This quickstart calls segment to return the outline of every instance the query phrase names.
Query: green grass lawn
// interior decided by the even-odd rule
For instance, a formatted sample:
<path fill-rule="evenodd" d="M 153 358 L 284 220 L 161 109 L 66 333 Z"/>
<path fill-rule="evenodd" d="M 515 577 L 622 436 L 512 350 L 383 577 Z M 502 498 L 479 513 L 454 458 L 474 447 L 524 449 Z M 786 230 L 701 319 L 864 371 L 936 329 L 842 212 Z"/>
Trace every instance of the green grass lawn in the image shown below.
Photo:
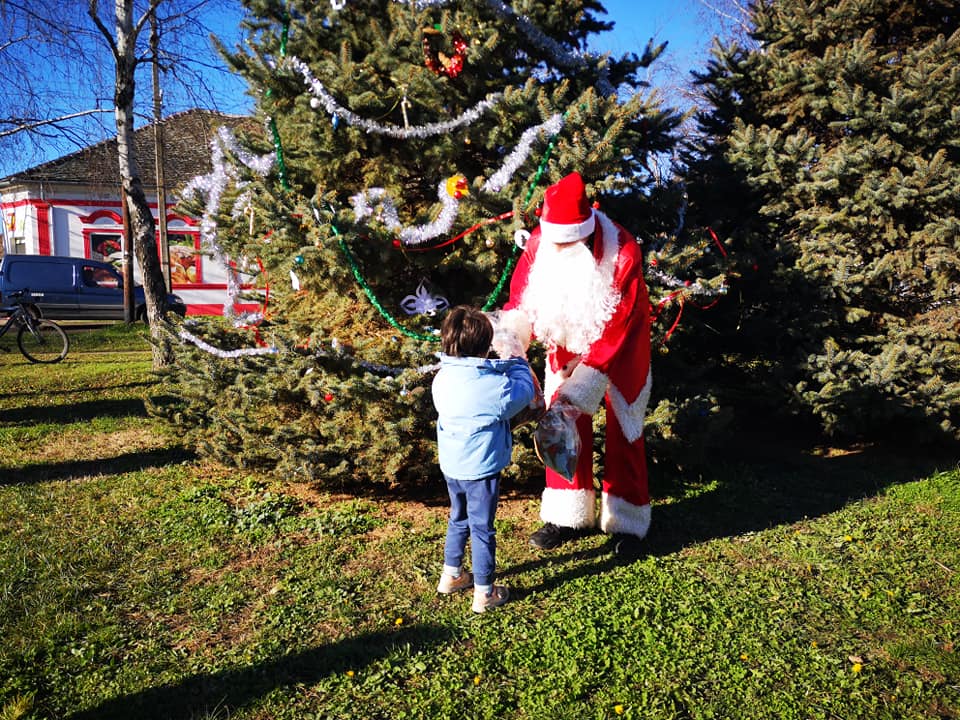
<path fill-rule="evenodd" d="M 599 534 L 543 554 L 526 541 L 537 525 L 538 483 L 507 488 L 498 518 L 498 565 L 516 600 L 480 617 L 469 612 L 469 596 L 439 597 L 434 591 L 442 560 L 446 502 L 439 480 L 433 491 L 347 495 L 209 465 L 144 412 L 142 397 L 164 391 L 154 382 L 143 328 L 115 327 L 76 339 L 62 365 L 31 366 L 15 351 L 0 358 L 0 718 L 291 718 L 719 718 L 955 718 L 960 716 L 960 481 L 956 453 L 936 457 L 902 448 L 806 449 L 759 441 L 715 460 L 697 481 L 653 475 L 654 524 L 640 556 L 615 556 Z"/>

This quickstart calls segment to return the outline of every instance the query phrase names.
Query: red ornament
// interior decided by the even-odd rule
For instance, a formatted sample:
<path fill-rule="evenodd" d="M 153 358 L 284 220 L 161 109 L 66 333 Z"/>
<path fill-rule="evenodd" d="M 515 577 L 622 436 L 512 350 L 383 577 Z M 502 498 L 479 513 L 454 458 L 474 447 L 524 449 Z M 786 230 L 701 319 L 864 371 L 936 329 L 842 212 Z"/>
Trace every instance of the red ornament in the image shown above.
<path fill-rule="evenodd" d="M 396 248 L 400 248 L 401 246 L 401 241 L 398 239 L 394 239 L 392 242 L 393 247 Z"/>
<path fill-rule="evenodd" d="M 690 287 L 692 284 L 693 283 L 689 280 L 685 280 L 684 283 L 685 287 Z"/>
<path fill-rule="evenodd" d="M 598 201 L 594 201 L 592 204 L 593 209 L 598 210 L 600 207 L 600 202 Z"/>
<path fill-rule="evenodd" d="M 334 399 L 334 395 L 331 393 L 326 393 L 323 398 L 325 402 L 330 402 Z"/>
<path fill-rule="evenodd" d="M 657 259 L 655 257 L 651 257 L 649 263 L 652 266 L 657 267 L 658 263 Z"/>
<path fill-rule="evenodd" d="M 439 26 L 435 26 L 424 31 L 422 46 L 424 57 L 424 62 L 427 68 L 437 75 L 443 75 L 452 79 L 457 77 L 464 69 L 467 46 L 465 39 L 459 32 L 454 31 L 452 35 L 453 54 L 448 56 L 436 48 L 432 39 L 440 34 Z"/>

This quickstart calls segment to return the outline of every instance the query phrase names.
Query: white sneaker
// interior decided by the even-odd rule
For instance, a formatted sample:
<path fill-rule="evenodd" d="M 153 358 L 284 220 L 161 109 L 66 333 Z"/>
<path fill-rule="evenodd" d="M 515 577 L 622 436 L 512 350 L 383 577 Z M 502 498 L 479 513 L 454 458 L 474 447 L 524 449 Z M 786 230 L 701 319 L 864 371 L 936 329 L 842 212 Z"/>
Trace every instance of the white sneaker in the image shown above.
<path fill-rule="evenodd" d="M 462 571 L 457 578 L 442 572 L 437 588 L 437 592 L 441 594 L 449 594 L 465 590 L 469 588 L 473 587 L 473 577 L 471 572 Z"/>
<path fill-rule="evenodd" d="M 482 613 L 489 609 L 497 607 L 502 605 L 508 601 L 510 593 L 508 587 L 500 585 L 494 585 L 489 594 L 475 590 L 472 607 L 473 613 Z"/>

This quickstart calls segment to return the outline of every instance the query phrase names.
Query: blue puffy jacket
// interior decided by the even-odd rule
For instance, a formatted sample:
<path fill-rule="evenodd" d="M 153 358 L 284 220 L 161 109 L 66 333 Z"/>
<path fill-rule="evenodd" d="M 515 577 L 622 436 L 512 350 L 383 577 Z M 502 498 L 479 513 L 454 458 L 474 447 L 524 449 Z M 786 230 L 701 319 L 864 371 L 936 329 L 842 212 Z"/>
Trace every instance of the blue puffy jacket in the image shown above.
<path fill-rule="evenodd" d="M 523 358 L 495 359 L 471 357 L 455 357 L 442 354 L 440 367 L 432 386 L 434 404 L 438 412 L 437 428 L 439 461 L 441 469 L 446 476 L 460 480 L 480 479 L 499 472 L 510 463 L 512 446 L 510 419 L 530 404 L 534 396 L 533 378 L 528 363 Z"/>

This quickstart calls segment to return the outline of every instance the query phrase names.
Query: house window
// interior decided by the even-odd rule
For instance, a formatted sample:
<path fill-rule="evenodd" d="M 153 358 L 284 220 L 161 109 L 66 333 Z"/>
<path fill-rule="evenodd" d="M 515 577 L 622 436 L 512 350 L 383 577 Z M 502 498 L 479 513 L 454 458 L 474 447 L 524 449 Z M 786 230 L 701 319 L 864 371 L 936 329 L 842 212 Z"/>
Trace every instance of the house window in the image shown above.
<path fill-rule="evenodd" d="M 196 284 L 203 283 L 201 255 L 199 251 L 199 234 L 195 232 L 169 232 L 168 237 L 168 243 L 170 258 L 170 276 L 172 285 Z"/>
<path fill-rule="evenodd" d="M 90 258 L 109 262 L 117 263 L 122 262 L 122 235 L 118 233 L 95 232 L 90 234 Z"/>
<path fill-rule="evenodd" d="M 82 216 L 78 219 L 83 223 L 83 232 L 86 257 L 107 262 L 119 267 L 123 261 L 123 226 L 122 217 L 114 211 L 109 209 L 100 209 L 87 216 Z"/>
<path fill-rule="evenodd" d="M 111 288 L 116 288 L 122 285 L 120 277 L 117 273 L 106 268 L 83 265 L 82 270 L 82 274 L 84 285 L 88 287 Z"/>

